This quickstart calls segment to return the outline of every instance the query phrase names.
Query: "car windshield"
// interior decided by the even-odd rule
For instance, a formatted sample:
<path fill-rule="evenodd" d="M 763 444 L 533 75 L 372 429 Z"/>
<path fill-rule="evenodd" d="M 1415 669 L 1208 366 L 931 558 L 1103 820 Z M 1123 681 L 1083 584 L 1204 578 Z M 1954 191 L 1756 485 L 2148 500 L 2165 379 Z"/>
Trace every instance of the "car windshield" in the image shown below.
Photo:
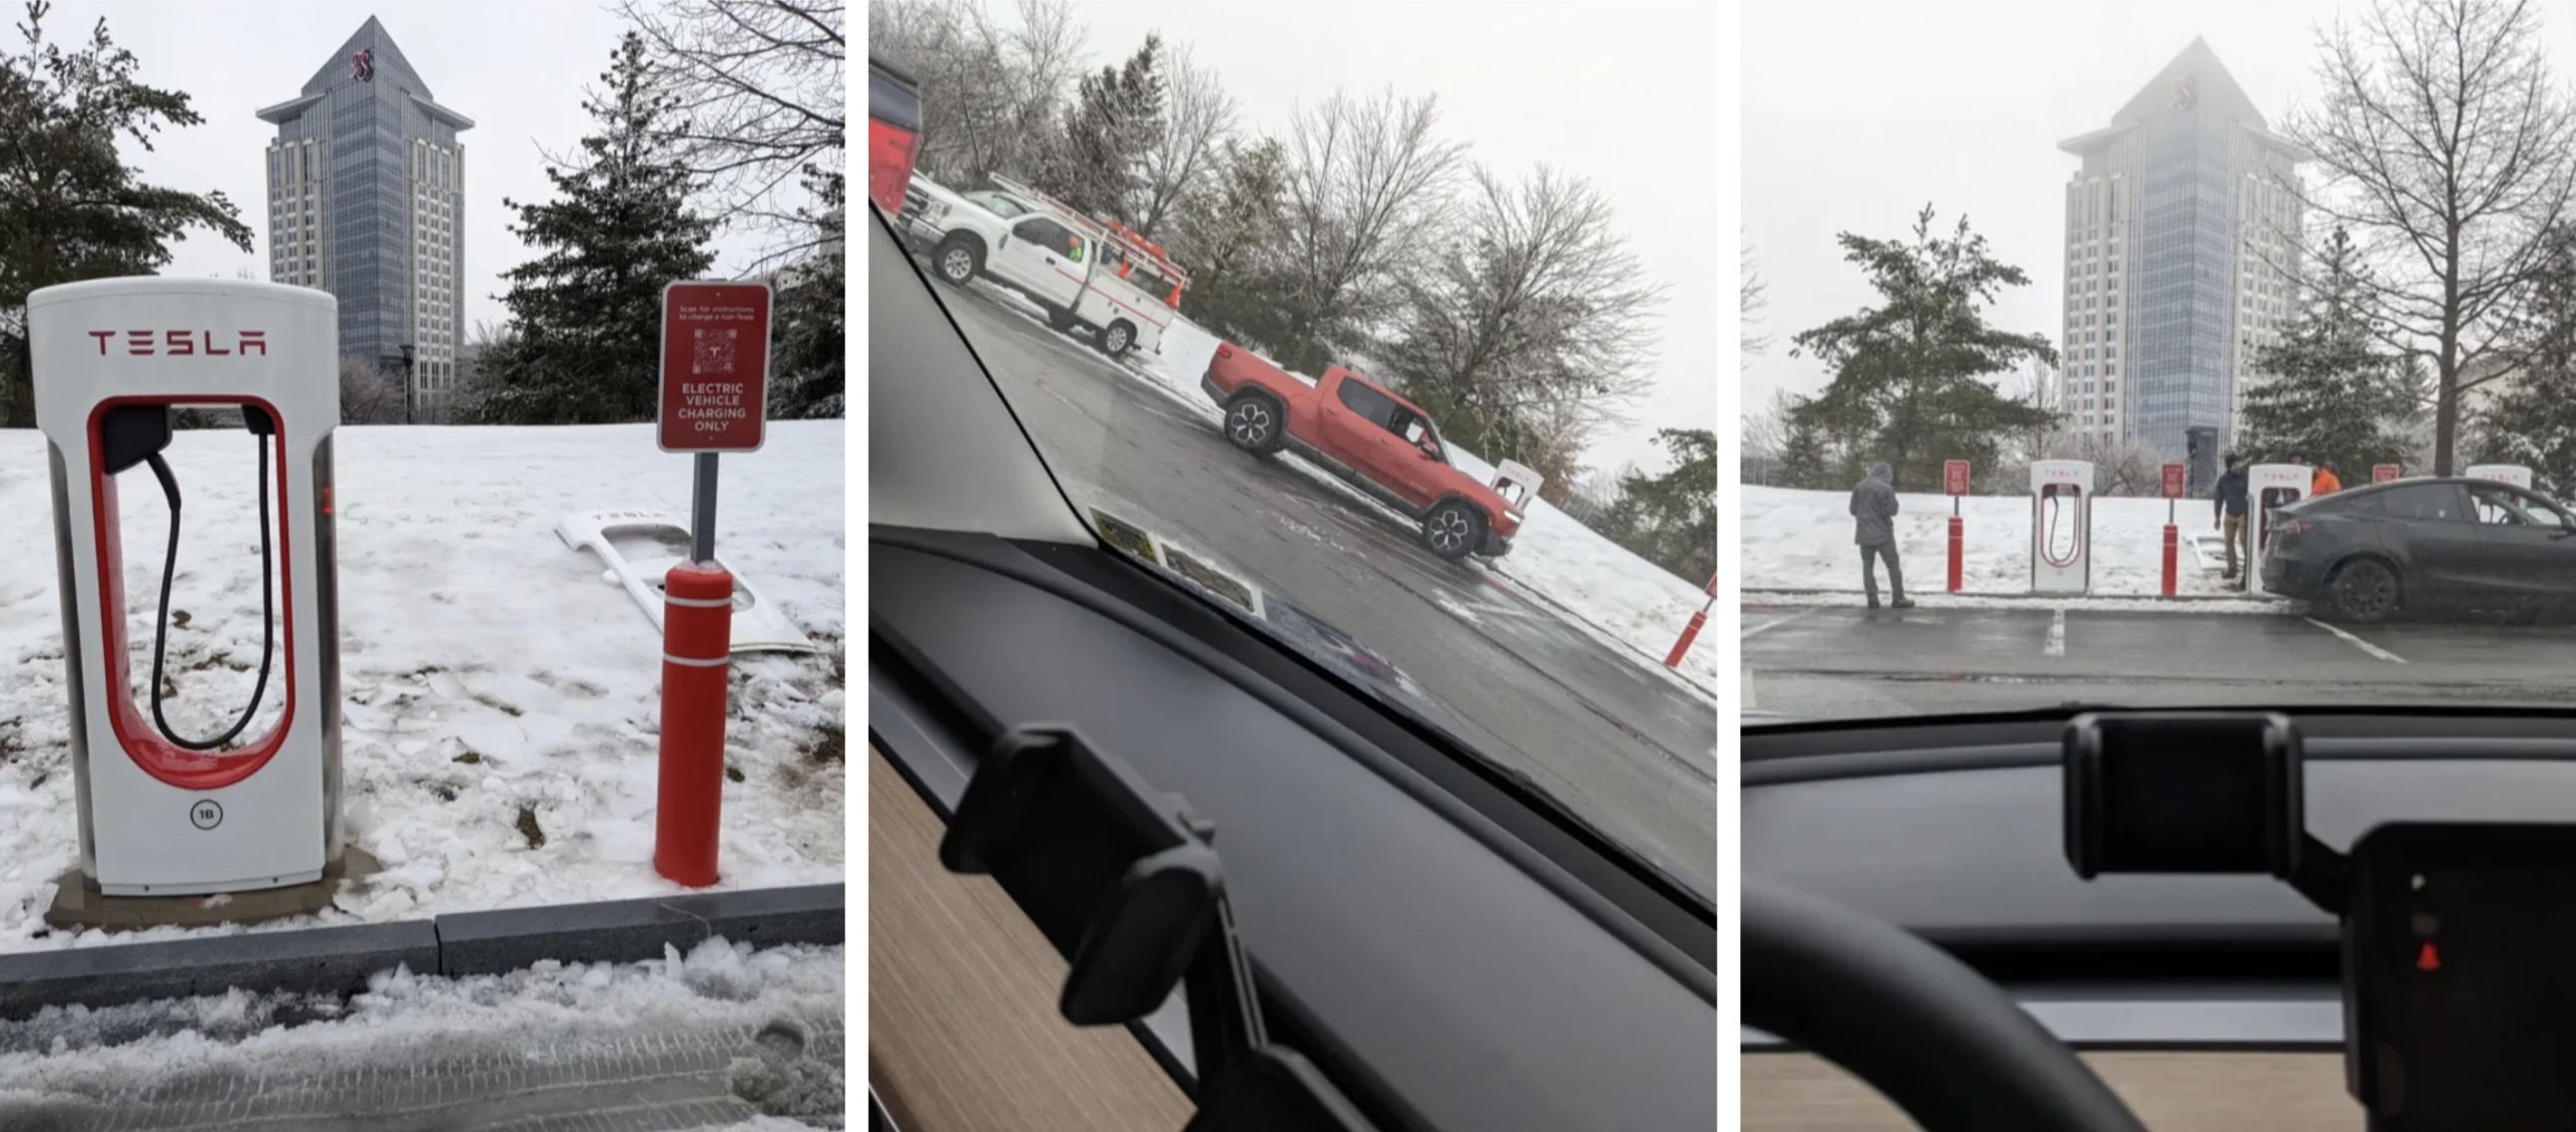
<path fill-rule="evenodd" d="M 966 199 L 1004 218 L 1013 218 L 1021 216 L 1031 211 L 1027 206 L 1001 193 L 989 192 L 964 194 Z"/>
<path fill-rule="evenodd" d="M 1676 240 L 1655 218 L 1706 213 L 1705 194 L 1683 181 L 1718 177 L 1714 128 L 1649 126 L 1635 105 L 1713 115 L 1722 79 L 1682 39 L 1581 15 L 1483 29 L 1476 60 L 1352 51 L 1354 41 L 1437 42 L 1454 36 L 1454 13 L 1400 7 L 1354 21 L 1257 5 L 871 4 L 870 49 L 920 78 L 924 107 L 915 176 L 927 184 L 1037 203 L 1027 216 L 927 208 L 885 215 L 947 316 L 999 389 L 1084 522 L 1112 546 L 1456 744 L 1703 901 L 1715 880 L 1718 647 L 1691 637 L 1716 592 L 1717 275 L 1696 231 Z M 1546 72 L 1545 97 L 1529 98 L 1528 67 Z M 1379 392 L 1333 376 L 1364 370 Z"/>
<path fill-rule="evenodd" d="M 2565 504 L 2576 482 L 2576 136 L 2576 13 L 2566 6 L 2308 0 L 2207 11 L 2131 0 L 2076 7 L 2043 24 L 2016 10 L 1945 6 L 1946 19 L 1880 19 L 1878 7 L 1829 1 L 1746 16 L 1743 182 L 1748 333 L 1742 403 L 1742 690 L 1751 725 L 2059 710 L 2069 704 L 2135 707 L 2568 707 L 2576 675 L 2562 644 L 2576 621 L 2576 547 Z M 2549 152 L 2541 165 L 2485 164 L 2472 174 L 2394 139 L 2440 136 L 2456 151 Z M 2525 93 L 2558 109 L 2537 134 L 2516 126 Z M 2462 58 L 2498 60 L 2511 85 L 2461 75 Z M 2398 74 L 2446 91 L 2426 102 L 2399 91 Z M 2537 212 L 2483 206 L 2532 193 Z"/>

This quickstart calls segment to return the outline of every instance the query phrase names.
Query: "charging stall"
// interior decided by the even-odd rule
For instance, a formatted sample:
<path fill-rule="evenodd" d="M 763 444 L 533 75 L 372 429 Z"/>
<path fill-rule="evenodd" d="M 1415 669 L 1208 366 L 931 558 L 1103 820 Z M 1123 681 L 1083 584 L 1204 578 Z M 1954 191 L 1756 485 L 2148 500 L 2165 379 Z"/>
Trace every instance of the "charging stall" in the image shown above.
<path fill-rule="evenodd" d="M 2295 503 L 2309 494 L 2313 484 L 2313 469 L 2307 465 L 2289 464 L 2258 464 L 2249 466 L 2247 487 L 2249 504 L 2247 554 L 2244 585 L 2249 592 L 2259 588 L 2262 561 L 2266 550 L 2273 509 Z"/>
<path fill-rule="evenodd" d="M 2531 469 L 2527 466 L 2513 465 L 2489 464 L 2470 466 L 2462 472 L 2467 477 L 2484 479 L 2504 483 L 2526 490 L 2533 490 L 2533 478 Z"/>
<path fill-rule="evenodd" d="M 336 301 L 322 291 L 254 282 L 129 277 L 38 289 L 28 303 L 35 415 L 49 446 L 80 843 L 80 882 L 98 897 L 163 897 L 278 889 L 321 881 L 341 866 L 341 738 L 332 509 L 332 436 L 339 419 Z M 264 625 L 256 686 L 225 731 L 188 734 L 164 717 L 171 586 L 184 547 L 198 553 L 251 545 L 249 531 L 182 527 L 184 486 L 164 456 L 180 406 L 239 412 L 241 424 L 191 436 L 190 445 L 226 449 L 222 475 L 256 475 Z M 170 535 L 154 595 L 128 595 L 120 537 L 120 490 L 139 486 L 168 507 Z M 263 703 L 280 704 L 271 724 L 252 733 Z M 135 667 L 147 664 L 152 678 L 138 689 Z"/>
<path fill-rule="evenodd" d="M 2031 589 L 2036 593 L 2081 594 L 2089 592 L 2090 564 L 2090 507 L 2093 493 L 2094 465 L 2082 460 L 2041 460 L 2031 463 L 2030 480 L 2034 503 Z"/>

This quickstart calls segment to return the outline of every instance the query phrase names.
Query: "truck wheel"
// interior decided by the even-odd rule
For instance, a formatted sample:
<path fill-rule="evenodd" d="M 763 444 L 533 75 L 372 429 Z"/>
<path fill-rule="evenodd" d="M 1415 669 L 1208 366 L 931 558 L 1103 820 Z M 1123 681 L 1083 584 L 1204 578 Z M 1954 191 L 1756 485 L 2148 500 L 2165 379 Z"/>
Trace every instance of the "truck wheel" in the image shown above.
<path fill-rule="evenodd" d="M 1464 558 L 1483 542 L 1485 531 L 1485 518 L 1481 511 L 1463 500 L 1451 499 L 1438 504 L 1423 520 L 1422 535 L 1426 546 L 1436 555 L 1446 560 L 1456 561 Z"/>
<path fill-rule="evenodd" d="M 2398 608 L 2401 590 L 2397 574 L 2383 563 L 2370 559 L 2358 559 L 2337 569 L 2327 586 L 2332 610 L 2339 619 L 2362 624 L 2376 623 L 2387 619 Z"/>
<path fill-rule="evenodd" d="M 950 284 L 962 287 L 970 283 L 982 270 L 982 250 L 973 239 L 961 233 L 952 235 L 938 244 L 933 257 L 934 271 Z"/>
<path fill-rule="evenodd" d="M 1097 341 L 1102 352 L 1114 359 L 1122 357 L 1132 348 L 1135 338 L 1134 327 L 1126 321 L 1122 319 L 1113 322 L 1099 334 Z"/>
<path fill-rule="evenodd" d="M 1269 395 L 1255 391 L 1248 391 L 1236 396 L 1227 406 L 1224 431 L 1229 441 L 1239 448 L 1257 455 L 1270 455 L 1284 446 L 1284 415 L 1278 403 Z"/>

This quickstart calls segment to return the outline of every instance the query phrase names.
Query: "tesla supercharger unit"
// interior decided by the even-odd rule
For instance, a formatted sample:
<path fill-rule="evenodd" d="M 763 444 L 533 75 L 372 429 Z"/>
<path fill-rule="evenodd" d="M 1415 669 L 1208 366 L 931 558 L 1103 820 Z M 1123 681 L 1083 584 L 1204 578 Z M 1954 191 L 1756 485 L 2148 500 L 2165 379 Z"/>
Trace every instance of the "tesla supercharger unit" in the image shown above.
<path fill-rule="evenodd" d="M 317 881 L 340 857 L 340 714 L 331 489 L 333 432 L 339 416 L 336 302 L 322 291 L 255 282 L 134 278 L 85 282 L 37 290 L 28 301 L 35 415 L 49 446 L 83 873 L 105 896 L 164 896 L 257 890 Z M 182 485 L 162 457 L 179 406 L 239 410 L 245 428 L 206 437 L 256 478 L 265 625 L 258 687 L 227 732 L 186 734 L 163 719 L 161 670 L 169 625 L 169 575 L 181 551 Z M 128 604 L 119 534 L 119 487 L 155 490 L 169 508 L 171 530 L 148 641 L 128 628 L 147 624 Z M 249 544 L 237 530 L 195 533 L 195 547 Z M 273 697 L 283 704 L 272 725 L 247 734 L 261 702 Z M 133 675 L 145 663 L 153 677 L 138 693 Z"/>
<path fill-rule="evenodd" d="M 2248 469 L 2249 515 L 2245 588 L 2249 591 L 2259 588 L 2262 559 L 2267 547 L 2272 509 L 2294 503 L 2308 495 L 2313 484 L 2313 470 L 2309 466 L 2293 464 L 2256 464 Z"/>
<path fill-rule="evenodd" d="M 2090 504 L 2093 491 L 2094 465 L 2081 460 L 2041 460 L 2031 463 L 2030 479 L 2034 502 L 2032 562 L 2032 592 L 2082 594 L 2089 591 L 2090 555 Z"/>
<path fill-rule="evenodd" d="M 2491 464 L 2471 466 L 2465 469 L 2463 474 L 2468 477 L 2485 479 L 2505 483 L 2526 490 L 2532 490 L 2533 479 L 2531 470 L 2528 466 Z"/>

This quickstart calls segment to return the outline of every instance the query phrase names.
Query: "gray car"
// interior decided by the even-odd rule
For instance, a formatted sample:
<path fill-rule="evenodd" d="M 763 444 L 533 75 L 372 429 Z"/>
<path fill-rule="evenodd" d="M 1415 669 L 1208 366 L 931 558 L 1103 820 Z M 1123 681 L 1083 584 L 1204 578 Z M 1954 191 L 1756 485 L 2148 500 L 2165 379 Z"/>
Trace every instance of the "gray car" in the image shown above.
<path fill-rule="evenodd" d="M 2531 619 L 2565 617 L 2576 612 L 2576 528 L 2565 505 L 2512 484 L 2467 477 L 2425 477 L 2352 488 L 2300 501 L 2273 511 L 2266 545 L 2258 550 L 2263 587 L 2276 594 L 2313 603 L 2339 619 L 2370 624 L 2400 614 L 2502 614 Z"/>

